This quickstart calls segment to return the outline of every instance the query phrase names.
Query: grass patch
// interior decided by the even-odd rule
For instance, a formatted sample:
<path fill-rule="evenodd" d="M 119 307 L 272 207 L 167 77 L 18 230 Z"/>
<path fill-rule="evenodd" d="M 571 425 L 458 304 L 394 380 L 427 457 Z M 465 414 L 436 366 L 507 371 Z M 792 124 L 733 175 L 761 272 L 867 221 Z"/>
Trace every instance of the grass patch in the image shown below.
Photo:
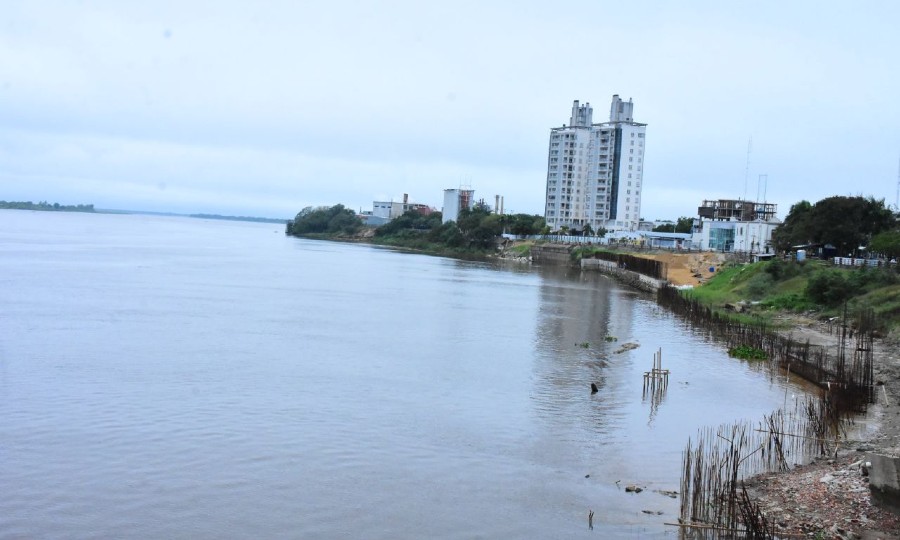
<path fill-rule="evenodd" d="M 531 248 L 534 242 L 529 242 L 525 243 L 517 244 L 509 248 L 509 252 L 518 257 L 525 257 L 530 256 L 531 252 Z"/>
<path fill-rule="evenodd" d="M 881 330 L 888 332 L 900 329 L 900 277 L 893 268 L 836 268 L 824 261 L 789 262 L 774 260 L 721 269 L 704 284 L 686 293 L 721 314 L 744 323 L 778 328 L 786 323 L 776 318 L 777 314 L 786 312 L 814 314 L 820 317 L 841 316 L 845 300 L 853 315 L 865 308 L 871 308 L 881 325 Z M 738 313 L 725 308 L 739 303 L 746 308 Z"/>
<path fill-rule="evenodd" d="M 889 331 L 900 328 L 900 284 L 873 290 L 861 296 L 854 298 L 849 304 L 849 308 L 853 312 L 863 308 L 872 308 L 876 317 L 876 321 L 880 322 L 884 331 Z"/>
<path fill-rule="evenodd" d="M 716 306 L 723 306 L 727 303 L 733 303 L 745 298 L 744 290 L 747 282 L 760 270 L 754 267 L 761 263 L 757 263 L 753 265 L 746 265 L 720 269 L 707 282 L 691 291 L 691 295 L 704 303 Z"/>
<path fill-rule="evenodd" d="M 570 257 L 574 263 L 586 258 L 593 258 L 595 254 L 600 252 L 613 253 L 608 249 L 595 246 L 579 246 L 571 250 Z"/>

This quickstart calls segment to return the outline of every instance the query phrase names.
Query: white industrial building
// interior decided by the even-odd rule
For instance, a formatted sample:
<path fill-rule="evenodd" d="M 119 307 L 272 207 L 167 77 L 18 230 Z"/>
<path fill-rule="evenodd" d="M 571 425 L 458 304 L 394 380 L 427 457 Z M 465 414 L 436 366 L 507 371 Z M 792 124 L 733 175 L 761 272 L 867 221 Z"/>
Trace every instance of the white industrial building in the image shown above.
<path fill-rule="evenodd" d="M 442 223 L 446 223 L 450 221 L 456 221 L 458 217 L 460 210 L 464 208 L 473 208 L 475 203 L 474 194 L 474 190 L 468 189 L 444 189 L 444 202 L 442 212 Z"/>
<path fill-rule="evenodd" d="M 594 231 L 604 228 L 610 231 L 637 231 L 639 226 L 646 124 L 633 122 L 633 101 L 624 102 L 615 94 L 611 103 L 609 121 L 597 124 L 592 124 L 592 109 L 589 103 L 582 105 L 574 101 L 569 125 L 551 129 L 548 157 L 545 212 L 545 219 L 551 230 L 559 230 L 565 227 L 572 231 L 583 231 L 587 225 Z"/>
<path fill-rule="evenodd" d="M 378 218 L 383 218 L 389 221 L 397 218 L 409 210 L 416 210 L 425 215 L 433 211 L 428 205 L 409 202 L 408 194 L 403 193 L 402 202 L 394 201 L 374 201 L 373 206 L 372 215 Z"/>

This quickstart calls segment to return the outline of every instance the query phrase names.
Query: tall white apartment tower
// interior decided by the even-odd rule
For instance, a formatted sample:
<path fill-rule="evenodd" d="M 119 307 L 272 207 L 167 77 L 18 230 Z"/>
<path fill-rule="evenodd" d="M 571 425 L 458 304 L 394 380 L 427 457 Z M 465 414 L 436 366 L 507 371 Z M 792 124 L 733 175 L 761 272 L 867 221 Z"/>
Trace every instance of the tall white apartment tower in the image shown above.
<path fill-rule="evenodd" d="M 609 122 L 592 124 L 592 109 L 589 103 L 580 105 L 578 100 L 574 101 L 569 125 L 551 129 L 548 158 L 545 212 L 545 219 L 550 229 L 555 231 L 565 227 L 572 231 L 583 231 L 588 224 L 593 231 L 604 228 L 610 231 L 637 231 L 640 215 L 646 124 L 633 122 L 633 101 L 624 102 L 615 94 L 611 102 Z"/>

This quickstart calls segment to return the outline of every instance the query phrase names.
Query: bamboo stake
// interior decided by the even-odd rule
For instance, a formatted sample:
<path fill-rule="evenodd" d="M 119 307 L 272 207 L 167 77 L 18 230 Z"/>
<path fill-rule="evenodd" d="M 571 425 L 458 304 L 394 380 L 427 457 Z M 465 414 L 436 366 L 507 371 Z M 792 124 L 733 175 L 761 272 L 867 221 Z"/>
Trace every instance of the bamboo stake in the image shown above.
<path fill-rule="evenodd" d="M 837 438 L 833 439 L 828 439 L 809 436 L 796 434 L 773 431 L 769 430 L 755 429 L 754 431 L 768 434 L 786 436 L 818 441 L 819 442 L 833 442 L 837 445 L 841 440 Z"/>

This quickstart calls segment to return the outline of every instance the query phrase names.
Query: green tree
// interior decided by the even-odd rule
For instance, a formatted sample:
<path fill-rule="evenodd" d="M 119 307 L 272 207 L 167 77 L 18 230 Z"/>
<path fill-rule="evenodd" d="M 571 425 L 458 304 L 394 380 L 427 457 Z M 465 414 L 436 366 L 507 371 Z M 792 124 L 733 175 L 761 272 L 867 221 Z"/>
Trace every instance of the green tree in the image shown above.
<path fill-rule="evenodd" d="M 404 214 L 377 228 L 375 231 L 375 236 L 387 236 L 396 234 L 403 230 L 412 230 L 426 232 L 430 231 L 441 225 L 442 215 L 440 212 L 432 212 L 427 215 L 423 215 L 420 211 L 413 209 L 406 211 Z"/>
<path fill-rule="evenodd" d="M 452 248 L 459 248 L 464 246 L 466 241 L 455 222 L 451 221 L 440 225 L 430 231 L 426 236 L 429 241 L 442 244 Z"/>
<path fill-rule="evenodd" d="M 545 225 L 545 221 L 543 217 L 538 215 L 518 214 L 510 214 L 502 216 L 502 221 L 508 232 L 517 235 L 530 235 L 539 234 Z"/>
<path fill-rule="evenodd" d="M 818 201 L 814 206 L 804 200 L 792 206 L 790 211 L 783 224 L 773 232 L 773 243 L 778 250 L 787 252 L 792 246 L 812 243 L 833 244 L 843 256 L 852 252 L 858 247 L 867 245 L 871 238 L 881 232 L 892 228 L 894 224 L 893 214 L 884 204 L 884 199 L 878 200 L 874 198 L 835 196 Z"/>
<path fill-rule="evenodd" d="M 693 229 L 693 218 L 687 217 L 679 217 L 676 224 L 674 228 L 674 233 L 691 233 Z"/>
<path fill-rule="evenodd" d="M 333 233 L 354 234 L 362 227 L 362 223 L 353 211 L 339 204 L 331 207 L 307 207 L 297 214 L 294 220 L 288 222 L 286 226 L 286 234 L 293 235 L 300 235 L 316 233 Z"/>
<path fill-rule="evenodd" d="M 476 207 L 472 209 L 464 209 L 460 211 L 457 221 L 458 228 L 468 246 L 478 249 L 487 249 L 493 246 L 494 239 L 502 234 L 503 226 L 501 216 L 491 213 L 488 209 Z"/>
<path fill-rule="evenodd" d="M 811 223 L 815 242 L 833 244 L 841 254 L 849 254 L 860 246 L 866 246 L 873 235 L 890 228 L 894 222 L 892 212 L 884 206 L 884 200 L 876 200 L 872 198 L 836 196 L 821 200 L 814 206 Z"/>
<path fill-rule="evenodd" d="M 873 236 L 869 245 L 869 251 L 881 254 L 889 258 L 897 258 L 900 254 L 900 230 L 894 230 L 881 232 Z"/>

